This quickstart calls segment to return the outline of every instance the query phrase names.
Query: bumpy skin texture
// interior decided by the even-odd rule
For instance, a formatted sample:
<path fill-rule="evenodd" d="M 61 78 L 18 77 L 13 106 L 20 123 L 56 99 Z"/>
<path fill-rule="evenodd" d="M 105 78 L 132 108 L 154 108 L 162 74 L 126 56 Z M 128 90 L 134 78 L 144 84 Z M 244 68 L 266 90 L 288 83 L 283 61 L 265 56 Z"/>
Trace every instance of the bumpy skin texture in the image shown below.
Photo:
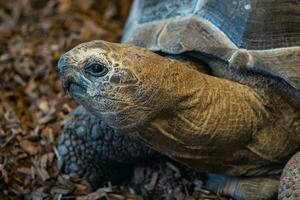
<path fill-rule="evenodd" d="M 286 200 L 296 200 L 300 199 L 300 152 L 299 152 L 293 156 L 289 161 L 285 167 L 282 174 L 280 183 L 279 192 L 279 199 Z"/>
<path fill-rule="evenodd" d="M 129 136 L 117 133 L 100 120 L 96 118 L 80 106 L 71 113 L 72 118 L 65 123 L 63 134 L 60 136 L 58 149 L 60 158 L 58 165 L 61 171 L 74 177 L 84 178 L 90 180 L 92 183 L 97 184 L 108 179 L 121 178 L 123 174 L 127 175 L 133 164 L 139 164 L 161 159 L 162 155 L 151 149 L 145 145 Z"/>
<path fill-rule="evenodd" d="M 66 122 L 63 133 L 60 137 L 58 149 L 60 157 L 58 166 L 63 173 L 68 174 L 73 177 L 81 178 L 89 180 L 95 187 L 107 180 L 113 181 L 118 180 L 128 175 L 134 165 L 141 165 L 142 163 L 157 162 L 163 159 L 168 159 L 168 158 L 146 146 L 146 145 L 129 136 L 123 134 L 117 133 L 100 120 L 88 112 L 81 106 L 80 106 L 71 113 L 71 119 Z M 272 199 L 276 196 L 278 187 L 279 181 L 276 177 L 270 178 L 246 178 L 230 177 L 214 174 L 207 174 L 206 187 L 212 191 L 221 195 L 230 196 L 240 200 Z M 252 191 L 256 191 L 254 194 Z"/>

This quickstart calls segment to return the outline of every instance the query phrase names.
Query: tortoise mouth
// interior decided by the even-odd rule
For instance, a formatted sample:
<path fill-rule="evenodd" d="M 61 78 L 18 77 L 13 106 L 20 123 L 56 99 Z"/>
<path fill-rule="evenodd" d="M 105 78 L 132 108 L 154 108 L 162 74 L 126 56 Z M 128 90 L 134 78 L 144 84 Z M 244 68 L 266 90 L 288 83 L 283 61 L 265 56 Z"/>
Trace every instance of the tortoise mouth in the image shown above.
<path fill-rule="evenodd" d="M 83 86 L 75 82 L 71 81 L 71 83 L 70 81 L 67 87 L 69 89 L 67 89 L 69 93 L 75 96 L 85 96 L 87 89 Z"/>

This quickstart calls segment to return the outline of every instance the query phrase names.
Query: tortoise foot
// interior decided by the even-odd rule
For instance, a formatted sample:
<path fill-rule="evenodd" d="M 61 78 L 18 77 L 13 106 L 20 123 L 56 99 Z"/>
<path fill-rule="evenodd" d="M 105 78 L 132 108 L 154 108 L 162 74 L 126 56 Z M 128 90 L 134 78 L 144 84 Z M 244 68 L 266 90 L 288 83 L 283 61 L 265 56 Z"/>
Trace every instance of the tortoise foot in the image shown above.
<path fill-rule="evenodd" d="M 261 177 L 253 178 L 246 178 L 230 177 L 214 174 L 207 174 L 207 188 L 221 195 L 229 196 L 237 200 L 267 200 L 276 199 L 279 184 L 279 180 L 276 178 Z"/>

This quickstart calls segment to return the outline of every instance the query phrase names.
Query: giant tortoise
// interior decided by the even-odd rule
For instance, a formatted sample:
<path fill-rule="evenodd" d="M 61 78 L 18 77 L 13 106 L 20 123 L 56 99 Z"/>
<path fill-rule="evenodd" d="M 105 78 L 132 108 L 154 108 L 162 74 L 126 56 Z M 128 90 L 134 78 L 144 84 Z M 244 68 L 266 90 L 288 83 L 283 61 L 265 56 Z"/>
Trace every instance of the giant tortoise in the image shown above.
<path fill-rule="evenodd" d="M 300 199 L 300 152 L 300 110 L 300 1 L 294 0 L 136 0 L 133 5 L 121 44 L 102 41 L 94 41 L 81 44 L 64 54 L 60 59 L 58 65 L 63 88 L 82 106 L 73 112 L 73 117 L 67 124 L 59 142 L 60 168 L 66 173 L 96 181 L 100 181 L 115 174 L 119 169 L 144 160 L 154 161 L 162 154 L 197 171 L 207 173 L 206 187 L 221 194 L 230 196 L 236 199 L 273 199 L 278 194 L 278 199 Z"/>

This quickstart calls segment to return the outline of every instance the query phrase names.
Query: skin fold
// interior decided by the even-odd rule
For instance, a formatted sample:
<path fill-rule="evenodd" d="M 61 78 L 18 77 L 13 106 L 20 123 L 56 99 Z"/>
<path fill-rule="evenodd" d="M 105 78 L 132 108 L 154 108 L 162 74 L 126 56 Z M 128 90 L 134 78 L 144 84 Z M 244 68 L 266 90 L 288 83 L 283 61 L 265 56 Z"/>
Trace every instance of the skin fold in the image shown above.
<path fill-rule="evenodd" d="M 105 123 L 113 130 L 142 141 L 157 151 L 167 155 L 197 171 L 222 174 L 228 176 L 243 176 L 256 177 L 261 176 L 277 178 L 265 178 L 266 185 L 270 184 L 269 190 L 272 197 L 279 185 L 278 177 L 289 158 L 299 150 L 300 144 L 300 139 L 299 135 L 300 125 L 299 109 L 295 103 L 299 101 L 299 93 L 283 81 L 278 79 L 249 72 L 241 72 L 236 69 L 229 68 L 223 63 L 215 61 L 209 64 L 212 75 L 203 73 L 188 62 L 163 57 L 148 50 L 130 45 L 110 43 L 102 41 L 95 41 L 79 45 L 62 56 L 59 62 L 59 67 L 63 88 L 89 112 Z M 258 191 L 257 183 L 263 179 L 253 179 L 244 181 L 229 181 L 215 176 L 210 176 L 213 189 L 243 199 L 256 199 L 253 192 L 245 191 L 251 184 Z M 268 194 L 265 199 L 271 198 Z M 234 188 L 239 188 L 239 192 Z"/>

